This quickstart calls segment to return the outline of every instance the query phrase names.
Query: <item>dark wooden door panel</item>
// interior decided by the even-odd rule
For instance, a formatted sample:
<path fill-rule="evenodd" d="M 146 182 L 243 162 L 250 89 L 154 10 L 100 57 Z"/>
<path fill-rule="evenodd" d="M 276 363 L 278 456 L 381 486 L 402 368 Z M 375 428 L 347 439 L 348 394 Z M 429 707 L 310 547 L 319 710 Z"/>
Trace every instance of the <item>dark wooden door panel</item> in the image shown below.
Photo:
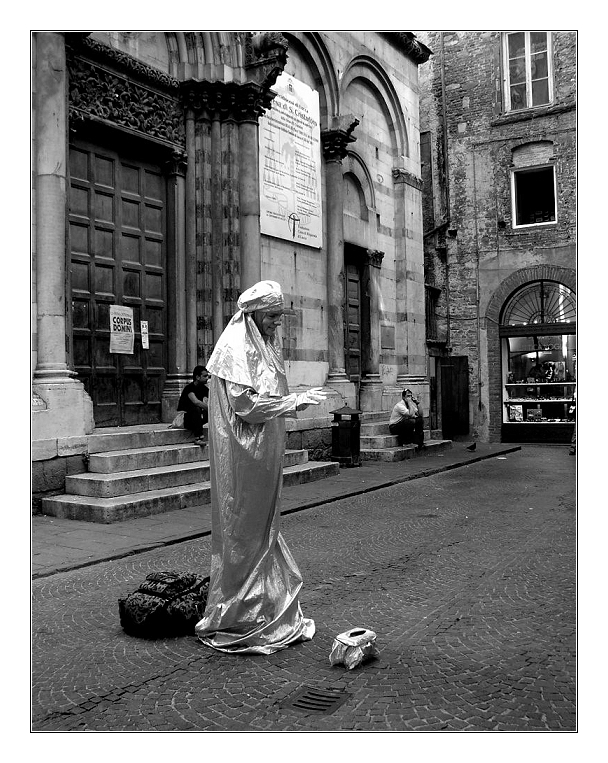
<path fill-rule="evenodd" d="M 165 180 L 159 168 L 143 160 L 127 160 L 116 151 L 86 143 L 70 146 L 70 237 L 74 366 L 93 401 L 96 426 L 124 425 L 159 422 L 161 415 L 161 397 L 166 365 L 166 326 L 165 243 L 166 217 Z M 136 332 L 133 355 L 109 353 L 109 315 L 112 304 L 132 307 Z M 140 321 L 149 321 L 150 350 L 141 349 Z"/>
<path fill-rule="evenodd" d="M 469 434 L 469 395 L 468 358 L 464 356 L 452 356 L 440 359 L 441 381 L 441 395 L 442 433 L 444 438 L 451 439 L 457 436 L 463 436 Z"/>
<path fill-rule="evenodd" d="M 345 350 L 346 372 L 352 382 L 359 383 L 361 378 L 361 286 L 359 269 L 353 264 L 346 264 L 346 278 L 347 286 L 346 290 L 345 331 Z"/>

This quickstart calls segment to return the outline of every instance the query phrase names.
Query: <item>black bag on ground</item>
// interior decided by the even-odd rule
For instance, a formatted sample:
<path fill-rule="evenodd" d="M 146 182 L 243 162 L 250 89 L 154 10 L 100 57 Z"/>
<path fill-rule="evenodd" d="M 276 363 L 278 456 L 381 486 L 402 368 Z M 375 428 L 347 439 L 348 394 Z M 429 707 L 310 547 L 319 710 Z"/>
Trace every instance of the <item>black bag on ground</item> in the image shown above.
<path fill-rule="evenodd" d="M 136 591 L 118 601 L 119 606 L 120 624 L 127 634 L 144 638 L 160 638 L 194 634 L 195 625 L 202 617 L 206 605 L 209 582 L 209 577 L 202 578 L 190 573 L 179 573 L 172 570 L 150 573 Z"/>

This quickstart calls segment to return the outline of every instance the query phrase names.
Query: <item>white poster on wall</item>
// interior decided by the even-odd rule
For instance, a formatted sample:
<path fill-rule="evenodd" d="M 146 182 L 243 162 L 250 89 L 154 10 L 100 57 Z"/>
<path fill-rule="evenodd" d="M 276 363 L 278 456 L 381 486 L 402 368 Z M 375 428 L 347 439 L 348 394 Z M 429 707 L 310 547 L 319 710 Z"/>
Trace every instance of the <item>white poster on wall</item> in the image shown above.
<path fill-rule="evenodd" d="M 149 347 L 148 321 L 140 321 L 141 331 L 141 338 L 142 348 L 147 350 Z"/>
<path fill-rule="evenodd" d="M 133 354 L 134 344 L 134 321 L 132 308 L 116 305 L 110 305 L 110 353 L 121 354 Z"/>
<path fill-rule="evenodd" d="M 284 73 L 279 76 L 273 90 L 278 93 L 272 102 L 272 106 L 260 120 L 259 143 L 261 233 L 318 248 L 322 246 L 321 159 L 319 93 L 288 74 Z"/>

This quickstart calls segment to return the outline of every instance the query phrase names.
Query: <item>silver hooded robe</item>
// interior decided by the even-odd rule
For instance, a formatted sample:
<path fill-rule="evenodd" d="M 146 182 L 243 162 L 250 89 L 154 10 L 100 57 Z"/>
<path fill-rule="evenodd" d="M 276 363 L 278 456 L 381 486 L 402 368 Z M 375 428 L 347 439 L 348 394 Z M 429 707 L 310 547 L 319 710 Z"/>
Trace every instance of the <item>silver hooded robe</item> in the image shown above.
<path fill-rule="evenodd" d="M 210 374 L 209 421 L 212 521 L 212 556 L 208 600 L 204 615 L 195 629 L 201 643 L 225 652 L 270 654 L 296 641 L 312 639 L 315 630 L 314 621 L 303 617 L 298 596 L 303 583 L 300 572 L 279 530 L 283 459 L 285 447 L 285 416 L 295 415 L 298 395 L 289 394 L 278 337 L 263 339 L 250 313 L 259 309 L 282 309 L 283 303 L 279 285 L 274 282 L 261 282 L 245 292 L 238 301 L 239 309 L 222 334 L 207 365 Z"/>

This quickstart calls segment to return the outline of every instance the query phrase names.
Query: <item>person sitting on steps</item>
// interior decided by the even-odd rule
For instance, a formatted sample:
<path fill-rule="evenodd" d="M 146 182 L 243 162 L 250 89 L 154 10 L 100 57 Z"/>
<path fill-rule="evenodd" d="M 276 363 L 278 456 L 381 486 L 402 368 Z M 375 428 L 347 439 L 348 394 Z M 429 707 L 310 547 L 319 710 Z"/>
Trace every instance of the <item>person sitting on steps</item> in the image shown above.
<path fill-rule="evenodd" d="M 402 400 L 395 405 L 392 411 L 389 421 L 389 430 L 391 434 L 397 436 L 400 447 L 406 444 L 415 443 L 417 450 L 421 450 L 424 442 L 423 421 L 423 413 L 418 401 L 413 396 L 411 390 L 407 389 L 402 392 Z"/>
<path fill-rule="evenodd" d="M 203 426 L 208 422 L 208 403 L 209 391 L 207 384 L 210 375 L 205 367 L 198 365 L 193 372 L 193 380 L 182 391 L 177 407 L 177 411 L 184 411 L 184 427 L 192 432 L 196 438 L 195 443 L 200 444 L 205 441 L 203 437 Z"/>

